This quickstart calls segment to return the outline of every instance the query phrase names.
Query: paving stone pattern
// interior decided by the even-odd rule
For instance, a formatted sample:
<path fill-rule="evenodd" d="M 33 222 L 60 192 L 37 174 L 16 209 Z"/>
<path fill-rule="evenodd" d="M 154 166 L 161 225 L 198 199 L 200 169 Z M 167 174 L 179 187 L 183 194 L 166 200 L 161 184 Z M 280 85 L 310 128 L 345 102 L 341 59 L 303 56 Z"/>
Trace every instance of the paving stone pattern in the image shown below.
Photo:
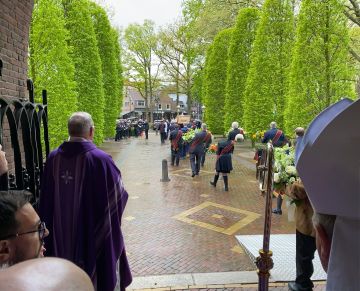
<path fill-rule="evenodd" d="M 169 166 L 170 182 L 161 182 L 161 159 L 167 159 L 170 166 L 170 148 L 169 141 L 161 145 L 159 135 L 149 134 L 149 141 L 142 138 L 132 138 L 118 142 L 110 141 L 104 143 L 102 148 L 111 155 L 121 170 L 125 186 L 129 194 L 129 200 L 123 218 L 122 226 L 130 265 L 134 276 L 237 271 L 255 270 L 255 266 L 238 245 L 234 235 L 245 234 L 263 234 L 264 198 L 259 194 L 257 181 L 255 179 L 255 165 L 251 158 L 253 154 L 250 148 L 245 145 L 237 146 L 234 153 L 233 164 L 234 170 L 229 177 L 229 192 L 225 192 L 223 182 L 220 177 L 216 189 L 208 183 L 213 177 L 216 156 L 207 154 L 205 165 L 201 170 L 199 176 L 191 177 L 189 158 L 180 161 L 180 167 Z M 272 216 L 272 233 L 295 233 L 295 224 L 287 221 L 286 208 L 282 216 Z M 207 289 L 211 290 L 226 290 L 224 289 Z"/>

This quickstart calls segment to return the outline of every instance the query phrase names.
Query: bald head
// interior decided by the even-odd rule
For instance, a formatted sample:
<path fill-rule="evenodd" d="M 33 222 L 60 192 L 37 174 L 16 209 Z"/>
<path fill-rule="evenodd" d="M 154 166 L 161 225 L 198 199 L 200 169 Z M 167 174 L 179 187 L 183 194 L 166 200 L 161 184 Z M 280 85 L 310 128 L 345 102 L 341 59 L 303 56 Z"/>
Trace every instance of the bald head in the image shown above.
<path fill-rule="evenodd" d="M 68 121 L 68 128 L 69 136 L 72 137 L 80 137 L 88 139 L 92 139 L 93 130 L 94 128 L 94 124 L 92 118 L 90 114 L 86 112 L 74 112 L 70 117 Z"/>
<path fill-rule="evenodd" d="M 81 269 L 71 262 L 63 259 L 55 258 L 42 258 L 29 260 L 16 264 L 6 269 L 0 270 L 0 279 L 1 283 L 0 287 L 0 291 L 5 291 L 9 290 L 16 291 L 33 291 L 37 290 L 50 291 L 60 290 L 75 291 L 89 291 L 94 290 L 92 283 L 88 275 Z"/>

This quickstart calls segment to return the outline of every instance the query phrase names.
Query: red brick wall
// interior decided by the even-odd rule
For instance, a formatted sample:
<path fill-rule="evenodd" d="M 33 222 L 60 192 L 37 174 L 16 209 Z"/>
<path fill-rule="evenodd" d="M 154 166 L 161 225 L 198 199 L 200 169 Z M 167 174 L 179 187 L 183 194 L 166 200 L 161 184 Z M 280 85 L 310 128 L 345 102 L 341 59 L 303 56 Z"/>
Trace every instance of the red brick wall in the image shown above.
<path fill-rule="evenodd" d="M 2 73 L 0 77 L 0 97 L 13 98 L 19 98 L 28 99 L 28 93 L 26 87 L 26 81 L 28 77 L 27 67 L 28 55 L 29 31 L 34 0 L 0 0 L 0 58 L 3 64 Z M 11 149 L 9 125 L 5 117 L 3 127 L 4 131 L 2 132 L 3 144 L 9 164 L 10 172 L 13 168 L 13 153 Z M 22 142 L 20 137 L 20 144 Z"/>
<path fill-rule="evenodd" d="M 28 95 L 26 90 L 27 68 L 28 45 L 29 35 L 29 30 L 33 5 L 33 0 L 0 0 L 0 58 L 3 63 L 2 75 L 0 78 L 0 96 L 12 98 L 14 97 L 23 98 L 27 98 Z"/>

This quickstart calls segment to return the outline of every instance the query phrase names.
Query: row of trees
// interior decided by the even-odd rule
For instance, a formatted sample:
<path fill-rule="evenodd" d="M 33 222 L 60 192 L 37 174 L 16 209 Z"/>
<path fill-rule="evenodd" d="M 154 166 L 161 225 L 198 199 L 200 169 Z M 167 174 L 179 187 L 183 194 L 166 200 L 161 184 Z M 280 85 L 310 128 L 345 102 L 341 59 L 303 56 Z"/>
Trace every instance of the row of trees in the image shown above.
<path fill-rule="evenodd" d="M 344 6 L 345 0 L 303 0 L 298 14 L 294 13 L 298 8 L 295 1 L 281 0 L 266 0 L 261 8 L 240 8 L 235 26 L 219 32 L 207 49 L 205 65 L 199 76 L 199 84 L 195 86 L 206 106 L 206 121 L 213 132 L 222 133 L 228 129 L 232 121 L 237 120 L 251 133 L 267 128 L 269 123 L 274 120 L 290 134 L 296 126 L 307 126 L 314 117 L 325 108 L 343 97 L 355 98 L 357 56 L 359 47 L 353 46 L 354 40 L 350 39 L 350 34 L 356 40 L 360 14 L 358 4 L 350 0 L 350 5 Z M 349 19 L 354 20 L 355 27 L 349 24 Z M 348 19 L 344 10 L 348 12 Z"/>
<path fill-rule="evenodd" d="M 67 136 L 67 119 L 74 111 L 85 111 L 91 114 L 96 125 L 95 143 L 100 144 L 105 137 L 113 136 L 115 121 L 121 111 L 122 99 L 122 68 L 120 56 L 119 32 L 111 27 L 108 17 L 103 8 L 88 0 L 35 0 L 30 37 L 30 72 L 37 93 L 36 97 L 39 102 L 41 89 L 46 89 L 48 93 L 49 134 L 51 147 L 57 147 Z"/>

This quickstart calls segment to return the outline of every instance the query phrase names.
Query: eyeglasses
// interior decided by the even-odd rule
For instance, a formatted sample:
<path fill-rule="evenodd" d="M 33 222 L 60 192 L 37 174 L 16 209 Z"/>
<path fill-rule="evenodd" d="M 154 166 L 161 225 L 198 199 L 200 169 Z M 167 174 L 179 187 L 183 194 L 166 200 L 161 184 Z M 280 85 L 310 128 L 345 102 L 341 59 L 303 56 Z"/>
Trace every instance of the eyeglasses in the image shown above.
<path fill-rule="evenodd" d="M 27 234 L 38 232 L 39 234 L 39 239 L 42 241 L 44 239 L 46 231 L 46 226 L 45 222 L 40 222 L 39 226 L 38 224 L 38 229 L 36 230 L 20 233 L 18 233 L 6 236 L 7 237 L 0 238 L 0 240 L 8 239 L 14 237 L 18 237 Z"/>

